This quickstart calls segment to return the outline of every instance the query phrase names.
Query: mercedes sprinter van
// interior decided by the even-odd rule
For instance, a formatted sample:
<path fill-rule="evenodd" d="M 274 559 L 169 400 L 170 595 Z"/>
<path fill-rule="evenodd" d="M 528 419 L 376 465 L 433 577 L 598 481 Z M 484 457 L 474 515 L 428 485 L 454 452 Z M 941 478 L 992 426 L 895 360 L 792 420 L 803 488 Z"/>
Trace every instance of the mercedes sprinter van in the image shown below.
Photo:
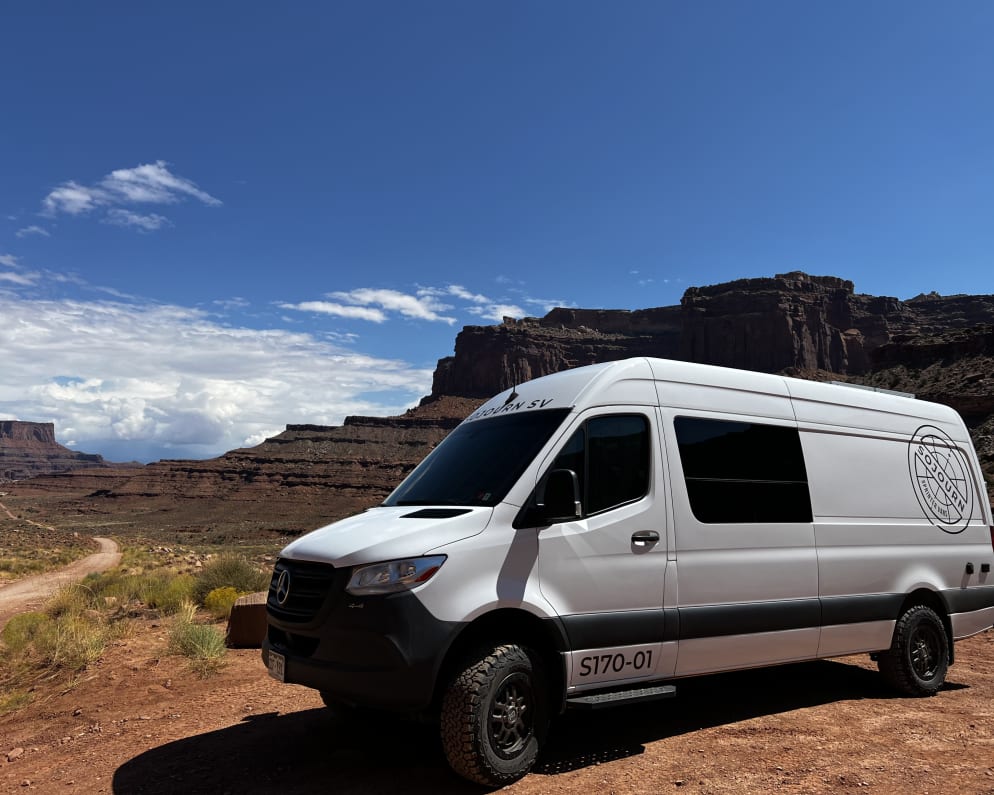
<path fill-rule="evenodd" d="M 261 655 L 273 678 L 316 688 L 331 709 L 425 713 L 437 719 L 448 762 L 463 777 L 495 787 L 527 774 L 535 760 L 551 717 L 567 708 L 588 709 L 669 697 L 682 676 L 870 652 L 886 679 L 906 695 L 931 696 L 942 686 L 955 642 L 994 624 L 994 523 L 980 466 L 963 422 L 954 409 L 904 396 L 677 361 L 637 358 L 559 372 L 503 391 L 466 418 L 378 507 L 307 534 L 285 547 L 274 568 L 267 604 L 269 627 Z"/>

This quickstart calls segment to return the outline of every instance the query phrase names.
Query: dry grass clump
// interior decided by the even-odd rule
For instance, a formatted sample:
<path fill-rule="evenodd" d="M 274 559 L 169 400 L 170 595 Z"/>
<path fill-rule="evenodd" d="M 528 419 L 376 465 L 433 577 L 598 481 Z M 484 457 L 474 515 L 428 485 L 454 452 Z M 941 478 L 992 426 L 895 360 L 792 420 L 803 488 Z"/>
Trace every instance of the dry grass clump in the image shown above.
<path fill-rule="evenodd" d="M 223 667 L 226 650 L 223 637 L 213 625 L 195 622 L 197 607 L 193 602 L 185 602 L 174 617 L 169 640 L 170 650 L 189 658 L 191 668 L 204 678 L 215 674 Z"/>

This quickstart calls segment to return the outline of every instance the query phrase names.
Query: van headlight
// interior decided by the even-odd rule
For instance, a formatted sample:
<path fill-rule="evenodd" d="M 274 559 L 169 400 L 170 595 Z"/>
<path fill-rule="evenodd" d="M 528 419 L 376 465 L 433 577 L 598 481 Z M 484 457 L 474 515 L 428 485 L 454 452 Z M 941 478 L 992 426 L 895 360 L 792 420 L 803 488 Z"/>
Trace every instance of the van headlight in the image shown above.
<path fill-rule="evenodd" d="M 424 557 L 396 560 L 355 567 L 346 590 L 350 595 L 361 596 L 392 593 L 411 589 L 428 581 L 439 569 L 445 561 L 446 555 Z"/>

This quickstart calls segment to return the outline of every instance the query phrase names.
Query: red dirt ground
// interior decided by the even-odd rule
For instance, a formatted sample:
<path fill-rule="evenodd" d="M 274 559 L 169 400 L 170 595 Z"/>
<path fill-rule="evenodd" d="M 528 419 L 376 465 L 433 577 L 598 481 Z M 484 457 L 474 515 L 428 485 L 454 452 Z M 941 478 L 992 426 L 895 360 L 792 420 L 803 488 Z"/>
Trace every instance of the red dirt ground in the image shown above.
<path fill-rule="evenodd" d="M 514 795 L 598 791 L 605 793 L 834 793 L 841 792 L 994 794 L 994 633 L 988 632 L 957 644 L 957 658 L 945 689 L 932 699 L 894 698 L 865 656 L 680 681 L 678 699 L 591 715 L 568 715 L 557 722 L 535 772 L 506 790 Z M 364 793 L 465 793 L 481 791 L 450 773 L 433 730 L 396 721 L 361 731 L 336 728 L 314 691 L 278 683 L 267 676 L 256 650 L 229 651 L 228 666 L 214 679 L 200 680 L 186 668 L 185 659 L 166 654 L 168 621 L 144 619 L 130 638 L 116 642 L 71 690 L 36 695 L 35 703 L 0 719 L 0 792 L 87 793 Z"/>

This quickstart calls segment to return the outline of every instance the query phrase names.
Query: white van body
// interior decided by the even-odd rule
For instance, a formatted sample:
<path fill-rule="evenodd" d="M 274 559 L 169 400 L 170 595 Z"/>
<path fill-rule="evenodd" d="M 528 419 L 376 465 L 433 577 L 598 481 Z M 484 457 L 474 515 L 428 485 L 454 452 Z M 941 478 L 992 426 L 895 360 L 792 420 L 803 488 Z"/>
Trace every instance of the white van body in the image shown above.
<path fill-rule="evenodd" d="M 666 681 L 690 675 L 866 652 L 884 655 L 892 678 L 901 658 L 937 680 L 922 696 L 938 690 L 955 641 L 994 625 L 993 519 L 977 457 L 962 419 L 949 407 L 901 396 L 758 373 L 666 360 L 639 358 L 579 368 L 533 380 L 497 395 L 467 418 L 380 506 L 308 534 L 285 547 L 276 566 L 268 603 L 270 630 L 262 653 L 274 677 L 318 688 L 329 703 L 415 712 L 445 707 L 447 694 L 477 650 L 516 644 L 541 672 L 539 711 L 670 695 Z M 492 762 L 450 760 L 460 773 L 483 783 L 500 784 L 524 774 L 512 757 L 528 742 L 512 732 Z M 550 515 L 551 491 L 574 484 L 567 515 Z M 923 612 L 936 615 L 942 629 L 917 628 Z"/>

